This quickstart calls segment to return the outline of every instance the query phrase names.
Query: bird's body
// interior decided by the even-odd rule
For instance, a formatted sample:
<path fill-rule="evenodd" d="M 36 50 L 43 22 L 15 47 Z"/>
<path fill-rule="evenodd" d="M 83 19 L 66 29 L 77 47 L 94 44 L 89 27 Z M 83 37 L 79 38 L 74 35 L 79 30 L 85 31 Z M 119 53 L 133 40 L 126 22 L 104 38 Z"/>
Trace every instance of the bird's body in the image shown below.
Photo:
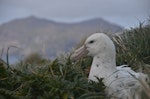
<path fill-rule="evenodd" d="M 119 66 L 118 68 L 117 66 L 117 71 L 112 74 L 107 78 L 106 77 L 103 81 L 106 87 L 106 90 L 108 97 L 111 97 L 111 99 L 117 99 L 115 98 L 124 99 L 140 99 L 141 95 L 140 92 L 141 94 L 142 89 L 141 82 L 140 84 L 139 79 L 141 79 L 141 77 L 146 78 L 146 76 L 145 75 L 141 73 L 137 73 L 130 69 L 129 67 Z"/>
<path fill-rule="evenodd" d="M 75 60 L 87 54 L 93 57 L 93 60 L 91 68 L 88 79 L 93 81 L 98 82 L 97 77 L 99 78 L 103 78 L 103 82 L 106 87 L 106 92 L 108 97 L 112 99 L 140 99 L 140 93 L 142 89 L 139 79 L 146 81 L 145 80 L 147 76 L 146 75 L 142 73 L 138 73 L 132 70 L 130 69 L 132 68 L 125 66 L 127 65 L 118 66 L 117 68 L 116 63 L 116 52 L 115 47 L 113 42 L 108 36 L 103 33 L 96 33 L 87 38 L 87 39 L 82 47 L 75 51 L 73 55 L 70 57 L 74 60 Z"/>

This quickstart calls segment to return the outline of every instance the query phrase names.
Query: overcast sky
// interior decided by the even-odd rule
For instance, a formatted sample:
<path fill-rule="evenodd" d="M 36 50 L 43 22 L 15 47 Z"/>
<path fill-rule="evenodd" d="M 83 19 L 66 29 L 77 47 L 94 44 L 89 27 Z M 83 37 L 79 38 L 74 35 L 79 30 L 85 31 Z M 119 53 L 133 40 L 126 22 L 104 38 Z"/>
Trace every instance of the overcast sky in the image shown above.
<path fill-rule="evenodd" d="M 66 22 L 75 22 L 88 19 L 95 18 L 102 18 L 109 21 L 120 25 L 126 28 L 128 28 L 138 26 L 140 20 L 142 22 L 149 18 L 150 14 L 150 0 L 0 0 L 0 24 L 7 22 L 14 19 L 19 18 L 30 16 L 32 15 L 37 16 L 41 18 L 44 18 L 57 21 Z"/>

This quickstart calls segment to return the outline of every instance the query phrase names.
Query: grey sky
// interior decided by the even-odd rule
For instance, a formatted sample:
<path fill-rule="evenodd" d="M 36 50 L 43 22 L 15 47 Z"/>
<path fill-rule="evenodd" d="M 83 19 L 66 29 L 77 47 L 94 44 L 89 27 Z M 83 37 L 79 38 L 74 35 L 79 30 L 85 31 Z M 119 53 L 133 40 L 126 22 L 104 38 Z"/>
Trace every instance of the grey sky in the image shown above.
<path fill-rule="evenodd" d="M 149 18 L 150 9 L 149 4 L 150 6 L 149 0 L 0 0 L 0 24 L 7 22 L 13 19 L 25 17 L 32 15 L 38 16 L 39 17 L 57 21 L 66 22 L 73 22 L 94 18 L 99 18 L 99 17 L 114 23 L 118 24 L 127 28 L 137 26 L 140 20 L 142 22 Z"/>

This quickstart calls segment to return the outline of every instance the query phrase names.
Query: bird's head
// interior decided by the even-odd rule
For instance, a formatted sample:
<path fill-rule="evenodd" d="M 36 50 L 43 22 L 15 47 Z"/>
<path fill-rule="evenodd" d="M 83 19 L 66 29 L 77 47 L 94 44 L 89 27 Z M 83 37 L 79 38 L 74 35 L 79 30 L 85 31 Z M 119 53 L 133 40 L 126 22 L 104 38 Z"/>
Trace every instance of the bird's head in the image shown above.
<path fill-rule="evenodd" d="M 105 53 L 109 53 L 110 55 L 110 52 L 115 54 L 115 47 L 112 41 L 106 34 L 102 33 L 95 33 L 93 34 L 87 38 L 83 45 L 81 47 L 74 51 L 72 55 L 71 56 L 71 60 L 75 61 L 79 59 L 88 55 L 88 56 L 92 56 L 93 57 L 100 54 Z"/>

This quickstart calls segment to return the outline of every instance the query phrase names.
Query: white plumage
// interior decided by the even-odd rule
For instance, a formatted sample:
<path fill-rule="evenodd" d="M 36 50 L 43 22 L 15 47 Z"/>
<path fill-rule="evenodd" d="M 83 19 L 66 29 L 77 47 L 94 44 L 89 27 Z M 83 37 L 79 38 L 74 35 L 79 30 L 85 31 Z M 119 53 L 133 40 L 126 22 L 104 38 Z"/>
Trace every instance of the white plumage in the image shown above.
<path fill-rule="evenodd" d="M 130 69 L 132 68 L 125 66 L 127 65 L 118 66 L 117 68 L 116 63 L 116 52 L 115 47 L 113 42 L 108 36 L 103 33 L 96 33 L 94 34 L 87 38 L 84 44 L 81 48 L 78 49 L 72 54 L 71 59 L 75 61 L 76 60 L 87 55 L 92 56 L 93 58 L 93 60 L 91 68 L 88 79 L 96 82 L 98 81 L 96 77 L 101 78 L 103 78 L 103 82 L 106 87 L 106 92 L 108 97 L 112 99 L 140 99 L 142 88 L 141 84 L 138 80 L 142 80 L 144 83 L 148 76 L 142 73 L 138 73 L 132 70 Z"/>

